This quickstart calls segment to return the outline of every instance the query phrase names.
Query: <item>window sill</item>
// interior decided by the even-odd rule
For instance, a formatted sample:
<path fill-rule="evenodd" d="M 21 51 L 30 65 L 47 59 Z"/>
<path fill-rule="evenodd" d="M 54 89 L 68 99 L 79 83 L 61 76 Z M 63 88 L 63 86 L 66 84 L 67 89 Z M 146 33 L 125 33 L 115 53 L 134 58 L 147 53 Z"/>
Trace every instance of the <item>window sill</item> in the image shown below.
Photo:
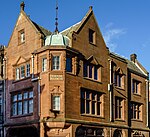
<path fill-rule="evenodd" d="M 88 43 L 94 46 L 96 46 L 96 43 L 90 42 Z"/>
<path fill-rule="evenodd" d="M 25 44 L 25 40 L 24 42 L 19 42 L 18 46 L 19 44 L 19 46 Z"/>
<path fill-rule="evenodd" d="M 115 121 L 125 122 L 126 121 L 120 118 L 116 118 Z"/>
<path fill-rule="evenodd" d="M 121 87 L 117 86 L 113 86 L 118 89 L 126 91 L 125 90 L 125 89 Z"/>
<path fill-rule="evenodd" d="M 104 117 L 99 115 L 86 114 L 81 114 L 81 116 L 90 117 L 92 117 L 104 119 Z"/>
<path fill-rule="evenodd" d="M 142 97 L 141 96 L 141 95 L 137 93 L 133 93 L 133 95 L 138 96 Z"/>
<path fill-rule="evenodd" d="M 13 83 L 16 83 L 24 80 L 29 79 L 31 78 L 31 74 L 29 77 L 25 77 L 17 80 L 14 80 Z"/>
<path fill-rule="evenodd" d="M 65 72 L 70 75 L 76 76 L 74 73 L 70 72 L 66 72 L 68 71 Z"/>
<path fill-rule="evenodd" d="M 17 115 L 11 116 L 11 119 L 16 118 L 20 118 L 30 116 L 34 115 L 32 114 L 34 113 L 29 113 L 27 114 L 21 115 Z"/>
<path fill-rule="evenodd" d="M 133 121 L 140 122 L 144 122 L 142 120 L 138 119 L 130 119 Z"/>
<path fill-rule="evenodd" d="M 89 80 L 95 82 L 103 84 L 102 83 L 102 82 L 91 78 L 85 77 L 84 78 L 84 79 Z"/>

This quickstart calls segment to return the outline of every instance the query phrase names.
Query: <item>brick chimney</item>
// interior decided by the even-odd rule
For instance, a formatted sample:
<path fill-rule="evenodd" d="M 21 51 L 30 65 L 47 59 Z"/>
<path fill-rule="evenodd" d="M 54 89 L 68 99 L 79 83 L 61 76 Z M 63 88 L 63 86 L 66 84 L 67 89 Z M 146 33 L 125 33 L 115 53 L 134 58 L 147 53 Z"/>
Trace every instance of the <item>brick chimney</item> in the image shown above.
<path fill-rule="evenodd" d="M 130 60 L 134 62 L 135 62 L 136 58 L 137 60 L 137 55 L 135 54 L 131 54 L 130 56 Z"/>

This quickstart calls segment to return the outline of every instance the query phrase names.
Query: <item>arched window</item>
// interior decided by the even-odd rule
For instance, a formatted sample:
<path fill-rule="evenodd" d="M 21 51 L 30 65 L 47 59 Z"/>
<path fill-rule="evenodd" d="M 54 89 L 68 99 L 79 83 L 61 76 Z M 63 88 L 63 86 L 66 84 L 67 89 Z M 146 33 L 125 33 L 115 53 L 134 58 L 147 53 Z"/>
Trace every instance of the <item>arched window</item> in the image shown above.
<path fill-rule="evenodd" d="M 114 133 L 113 137 L 122 137 L 122 131 L 117 129 L 114 131 Z"/>

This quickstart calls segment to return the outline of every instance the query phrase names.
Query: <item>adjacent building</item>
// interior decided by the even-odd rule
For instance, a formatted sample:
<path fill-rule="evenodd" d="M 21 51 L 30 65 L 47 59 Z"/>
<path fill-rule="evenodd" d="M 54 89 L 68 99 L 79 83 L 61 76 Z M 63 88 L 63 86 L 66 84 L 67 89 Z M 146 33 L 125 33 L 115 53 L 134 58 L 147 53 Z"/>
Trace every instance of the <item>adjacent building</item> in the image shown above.
<path fill-rule="evenodd" d="M 4 127 L 3 129 L 4 119 L 4 78 L 3 67 L 4 53 L 4 46 L 2 45 L 0 45 L 0 137 L 3 137 L 4 136 L 3 132 L 4 134 Z"/>
<path fill-rule="evenodd" d="M 136 54 L 131 54 L 131 60 L 126 59 L 114 53 L 110 52 L 105 43 L 96 20 L 96 19 L 91 6 L 81 21 L 59 33 L 57 27 L 53 33 L 45 29 L 34 22 L 27 16 L 24 10 L 24 3 L 20 3 L 21 10 L 6 50 L 5 70 L 6 92 L 6 117 L 4 125 L 5 127 L 6 137 L 39 137 L 122 137 L 149 137 L 148 118 L 148 73 L 142 65 L 138 62 Z"/>

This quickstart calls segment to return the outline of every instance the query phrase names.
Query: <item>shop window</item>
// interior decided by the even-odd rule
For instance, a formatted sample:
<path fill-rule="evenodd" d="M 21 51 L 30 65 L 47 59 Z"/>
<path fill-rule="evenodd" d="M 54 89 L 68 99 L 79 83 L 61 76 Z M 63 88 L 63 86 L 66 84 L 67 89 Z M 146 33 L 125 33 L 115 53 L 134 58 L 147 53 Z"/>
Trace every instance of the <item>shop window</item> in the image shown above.
<path fill-rule="evenodd" d="M 11 106 L 12 110 L 12 116 L 23 115 L 33 113 L 33 92 L 32 90 L 28 90 L 26 91 L 22 91 L 15 94 L 12 94 L 11 99 L 12 97 L 12 108 Z"/>
<path fill-rule="evenodd" d="M 103 105 L 102 101 L 103 97 L 102 93 L 96 92 L 97 91 L 93 91 L 86 89 L 82 88 L 81 91 L 81 114 L 96 115 L 101 116 L 103 115 L 102 108 L 102 103 Z"/>
<path fill-rule="evenodd" d="M 55 70 L 60 70 L 60 56 L 53 56 L 52 63 L 52 69 Z"/>

